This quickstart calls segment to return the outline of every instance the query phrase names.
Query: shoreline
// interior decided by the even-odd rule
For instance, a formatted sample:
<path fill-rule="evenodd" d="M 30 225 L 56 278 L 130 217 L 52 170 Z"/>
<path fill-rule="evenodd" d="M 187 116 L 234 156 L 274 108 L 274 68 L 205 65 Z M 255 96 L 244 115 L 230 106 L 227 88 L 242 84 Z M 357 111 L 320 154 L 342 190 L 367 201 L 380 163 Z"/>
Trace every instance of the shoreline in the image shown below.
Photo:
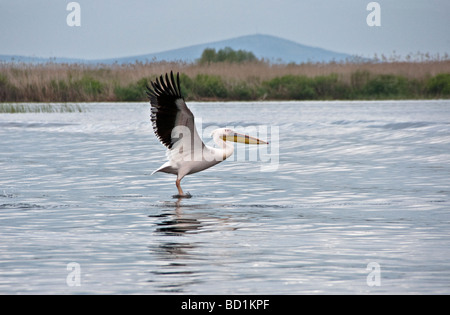
<path fill-rule="evenodd" d="M 446 99 L 450 98 L 450 60 L 419 62 L 298 64 L 274 65 L 262 62 L 236 63 L 220 62 L 206 65 L 162 62 L 145 64 L 141 63 L 122 65 L 47 64 L 41 65 L 4 63 L 0 65 L 0 103 L 11 102 L 122 102 L 147 101 L 145 90 L 150 81 L 171 70 L 180 73 L 182 92 L 187 101 L 242 101 L 325 100 L 359 100 Z"/>

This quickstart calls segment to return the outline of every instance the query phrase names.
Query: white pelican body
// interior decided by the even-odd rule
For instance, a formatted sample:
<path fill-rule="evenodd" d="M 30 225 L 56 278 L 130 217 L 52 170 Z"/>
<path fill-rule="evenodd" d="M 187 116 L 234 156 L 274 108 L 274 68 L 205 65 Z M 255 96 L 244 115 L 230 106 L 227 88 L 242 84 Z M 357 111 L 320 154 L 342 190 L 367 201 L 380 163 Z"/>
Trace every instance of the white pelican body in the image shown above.
<path fill-rule="evenodd" d="M 249 144 L 267 144 L 267 142 L 239 133 L 227 128 L 222 128 L 214 130 L 212 134 L 213 139 L 218 148 L 216 148 L 205 145 L 199 136 L 195 126 L 193 114 L 186 105 L 181 94 L 179 77 L 178 73 L 176 83 L 172 71 L 169 77 L 166 73 L 165 82 L 162 75 L 159 81 L 151 82 L 152 88 L 148 88 L 147 94 L 150 100 L 151 106 L 151 119 L 154 131 L 159 140 L 168 148 L 167 153 L 168 161 L 152 173 L 163 172 L 177 175 L 176 184 L 179 194 L 174 197 L 190 197 L 190 195 L 185 195 L 181 189 L 180 182 L 184 176 L 205 170 L 223 161 L 233 154 L 234 150 L 234 146 L 226 141 L 231 141 Z"/>

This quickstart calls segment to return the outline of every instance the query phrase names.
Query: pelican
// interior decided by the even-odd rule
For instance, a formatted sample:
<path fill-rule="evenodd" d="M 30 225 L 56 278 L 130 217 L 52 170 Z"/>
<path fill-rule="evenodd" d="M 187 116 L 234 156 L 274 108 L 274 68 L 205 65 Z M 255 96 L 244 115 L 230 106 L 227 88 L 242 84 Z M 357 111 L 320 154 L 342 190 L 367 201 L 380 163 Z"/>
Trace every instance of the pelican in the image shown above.
<path fill-rule="evenodd" d="M 151 106 L 151 120 L 155 134 L 162 144 L 167 147 L 167 154 L 168 161 L 161 166 L 152 173 L 161 172 L 173 174 L 177 176 L 175 184 L 178 190 L 178 195 L 173 196 L 178 198 L 182 197 L 191 198 L 190 194 L 184 194 L 180 184 L 181 180 L 187 175 L 199 172 L 209 168 L 223 161 L 232 155 L 234 151 L 234 145 L 226 141 L 230 141 L 248 144 L 269 144 L 267 142 L 248 135 L 243 134 L 227 128 L 222 128 L 214 130 L 211 135 L 218 148 L 205 145 L 201 139 L 196 129 L 195 125 L 194 116 L 187 106 L 181 93 L 179 74 L 178 72 L 175 80 L 172 70 L 169 76 L 166 72 L 165 81 L 163 75 L 151 82 L 151 87 L 147 86 L 147 93 Z"/>

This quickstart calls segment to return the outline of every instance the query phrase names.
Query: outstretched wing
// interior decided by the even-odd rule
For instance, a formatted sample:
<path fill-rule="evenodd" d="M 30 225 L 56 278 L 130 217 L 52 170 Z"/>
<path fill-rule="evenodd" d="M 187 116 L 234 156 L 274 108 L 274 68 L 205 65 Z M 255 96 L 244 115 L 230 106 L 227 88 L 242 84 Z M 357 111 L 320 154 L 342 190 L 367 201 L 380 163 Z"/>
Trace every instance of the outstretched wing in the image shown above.
<path fill-rule="evenodd" d="M 181 93 L 179 74 L 178 72 L 175 80 L 172 70 L 169 77 L 167 73 L 164 78 L 162 75 L 154 81 L 151 82 L 151 88 L 147 85 L 147 94 L 149 98 L 151 106 L 151 120 L 155 134 L 158 138 L 169 150 L 180 141 L 190 141 L 188 144 L 192 150 L 194 145 L 199 143 L 203 147 L 204 145 L 199 136 L 195 127 L 194 116 L 187 106 Z M 173 132 L 174 128 L 179 127 L 184 127 L 179 130 L 188 130 L 190 133 L 190 138 L 183 134 L 180 138 L 180 132 Z"/>

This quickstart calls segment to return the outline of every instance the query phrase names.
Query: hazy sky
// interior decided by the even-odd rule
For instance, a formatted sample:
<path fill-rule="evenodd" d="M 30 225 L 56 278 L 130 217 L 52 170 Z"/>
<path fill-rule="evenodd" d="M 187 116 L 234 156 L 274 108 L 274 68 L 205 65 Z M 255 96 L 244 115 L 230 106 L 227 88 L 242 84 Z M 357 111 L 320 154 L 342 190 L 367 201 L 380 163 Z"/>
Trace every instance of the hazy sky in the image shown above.
<path fill-rule="evenodd" d="M 391 55 L 393 51 L 403 55 L 417 52 L 450 53 L 450 0 L 379 0 L 381 11 L 381 26 L 368 27 L 366 19 L 370 12 L 365 9 L 370 0 L 180 0 L 77 0 L 81 8 L 81 26 L 68 26 L 66 20 L 68 13 L 66 6 L 72 0 L 0 0 L 0 54 L 16 54 L 43 57 L 68 57 L 92 59 L 127 56 L 156 52 L 256 33 L 274 35 L 300 43 L 346 53 L 373 57 L 374 53 Z"/>

